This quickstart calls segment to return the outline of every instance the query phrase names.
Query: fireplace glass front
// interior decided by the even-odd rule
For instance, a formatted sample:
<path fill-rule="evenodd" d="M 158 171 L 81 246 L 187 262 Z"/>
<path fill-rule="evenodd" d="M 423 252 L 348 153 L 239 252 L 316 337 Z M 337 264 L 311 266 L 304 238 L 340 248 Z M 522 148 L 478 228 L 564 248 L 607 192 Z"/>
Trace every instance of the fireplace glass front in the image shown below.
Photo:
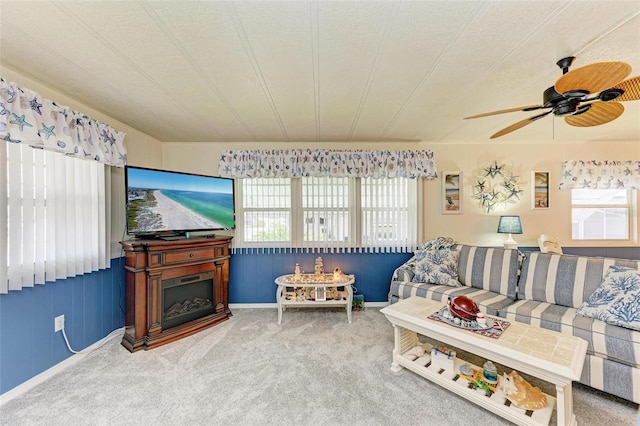
<path fill-rule="evenodd" d="M 166 329 L 180 325 L 205 316 L 215 313 L 214 287 L 215 273 L 213 271 L 204 273 L 171 279 L 162 281 L 163 293 L 163 316 L 162 329 Z"/>

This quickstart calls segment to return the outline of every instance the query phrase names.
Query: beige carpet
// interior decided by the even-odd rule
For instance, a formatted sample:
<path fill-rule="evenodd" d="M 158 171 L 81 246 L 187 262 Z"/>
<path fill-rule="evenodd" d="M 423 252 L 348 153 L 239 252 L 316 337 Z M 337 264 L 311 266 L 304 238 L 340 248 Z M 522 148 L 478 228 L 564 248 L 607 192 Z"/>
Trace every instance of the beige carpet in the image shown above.
<path fill-rule="evenodd" d="M 236 309 L 230 320 L 182 340 L 151 350 L 131 354 L 120 345 L 120 336 L 111 340 L 76 364 L 26 393 L 10 401 L 0 408 L 0 424 L 5 425 L 274 425 L 500 425 L 509 423 L 406 370 L 396 373 L 391 372 L 392 328 L 378 309 L 367 308 L 364 312 L 353 312 L 353 324 L 347 324 L 345 310 L 329 309 L 287 310 L 279 327 L 275 309 Z M 574 408 L 580 425 L 636 425 L 637 405 L 577 384 L 574 388 Z"/>

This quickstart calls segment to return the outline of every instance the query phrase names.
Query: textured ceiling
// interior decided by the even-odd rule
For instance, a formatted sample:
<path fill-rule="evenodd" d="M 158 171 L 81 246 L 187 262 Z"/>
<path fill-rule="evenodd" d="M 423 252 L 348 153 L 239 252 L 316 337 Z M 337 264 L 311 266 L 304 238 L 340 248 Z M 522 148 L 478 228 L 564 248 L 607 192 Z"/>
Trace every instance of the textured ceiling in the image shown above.
<path fill-rule="evenodd" d="M 23 2 L 1 0 L 0 5 L 0 65 L 37 80 L 162 141 L 386 141 L 419 140 L 438 142 L 459 141 L 485 141 L 496 131 L 536 113 L 518 112 L 471 120 L 461 118 L 488 111 L 542 103 L 542 92 L 563 74 L 554 63 L 569 54 L 577 56 L 573 68 L 601 61 L 623 60 L 634 68 L 630 76 L 640 75 L 640 1 L 494 1 L 238 2 L 177 1 Z M 548 116 L 499 140 L 559 139 L 640 141 L 640 101 L 627 102 L 622 117 L 600 127 L 578 128 L 567 125 L 562 118 Z"/>

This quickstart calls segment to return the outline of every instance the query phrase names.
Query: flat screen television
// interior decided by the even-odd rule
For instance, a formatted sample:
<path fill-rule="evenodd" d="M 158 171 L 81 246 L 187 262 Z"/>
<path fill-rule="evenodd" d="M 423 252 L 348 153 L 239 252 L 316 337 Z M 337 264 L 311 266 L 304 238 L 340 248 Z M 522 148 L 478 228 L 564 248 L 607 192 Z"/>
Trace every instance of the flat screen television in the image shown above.
<path fill-rule="evenodd" d="M 125 166 L 127 234 L 142 238 L 156 237 L 163 238 L 183 238 L 191 232 L 235 229 L 234 186 L 234 179 L 130 166 Z"/>

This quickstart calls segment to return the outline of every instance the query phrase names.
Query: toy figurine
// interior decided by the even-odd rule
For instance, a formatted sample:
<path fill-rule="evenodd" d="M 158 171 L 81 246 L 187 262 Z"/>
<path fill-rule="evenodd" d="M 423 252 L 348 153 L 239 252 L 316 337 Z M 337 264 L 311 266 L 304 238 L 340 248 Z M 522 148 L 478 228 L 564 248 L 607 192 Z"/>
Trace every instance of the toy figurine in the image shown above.
<path fill-rule="evenodd" d="M 299 263 L 296 263 L 294 271 L 294 277 L 296 281 L 299 281 L 301 278 L 301 269 Z"/>
<path fill-rule="evenodd" d="M 340 268 L 338 267 L 336 267 L 333 272 L 333 280 L 337 282 L 341 280 L 342 278 L 342 272 Z"/>
<path fill-rule="evenodd" d="M 506 398 L 512 402 L 517 407 L 526 410 L 534 410 L 544 408 L 549 404 L 545 394 L 538 387 L 534 387 L 520 376 L 515 370 L 508 374 L 504 374 L 499 386 Z"/>
<path fill-rule="evenodd" d="M 476 314 L 476 320 L 479 327 L 486 328 L 487 326 L 487 322 L 485 317 L 483 313 L 482 312 L 478 312 L 477 316 Z"/>
<path fill-rule="evenodd" d="M 491 396 L 492 391 L 491 390 L 488 384 L 484 381 L 480 379 L 475 379 L 472 383 L 474 389 L 480 388 L 484 390 L 486 396 Z"/>

